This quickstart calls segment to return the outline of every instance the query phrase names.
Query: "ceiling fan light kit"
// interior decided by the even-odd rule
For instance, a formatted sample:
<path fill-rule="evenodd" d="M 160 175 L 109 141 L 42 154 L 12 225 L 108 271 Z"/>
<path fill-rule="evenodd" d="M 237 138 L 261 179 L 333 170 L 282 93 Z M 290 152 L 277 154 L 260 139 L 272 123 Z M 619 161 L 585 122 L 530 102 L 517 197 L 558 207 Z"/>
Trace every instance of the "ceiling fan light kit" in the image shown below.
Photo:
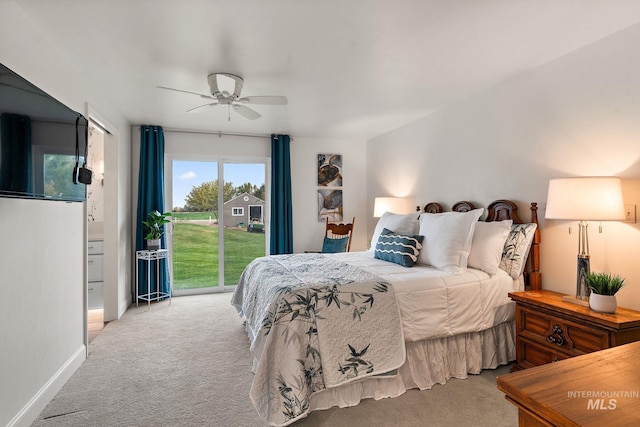
<path fill-rule="evenodd" d="M 211 95 L 206 95 L 179 89 L 161 86 L 158 86 L 158 88 L 196 95 L 202 98 L 215 101 L 186 110 L 190 113 L 202 111 L 208 107 L 219 105 L 228 106 L 230 111 L 232 109 L 239 114 L 250 120 L 254 120 L 260 118 L 261 114 L 246 106 L 246 104 L 269 105 L 285 105 L 289 102 L 285 96 L 254 96 L 240 97 L 244 82 L 243 78 L 237 75 L 229 73 L 212 73 L 208 75 L 207 79 Z"/>
<path fill-rule="evenodd" d="M 239 76 L 228 73 L 213 73 L 208 75 L 208 82 L 212 96 L 217 97 L 226 94 L 227 97 L 231 97 L 235 100 L 239 99 L 243 84 L 243 79 Z M 229 80 L 225 81 L 224 77 L 230 79 L 233 85 L 233 92 L 229 92 L 227 89 L 226 84 Z M 222 85 L 224 90 L 219 90 Z"/>

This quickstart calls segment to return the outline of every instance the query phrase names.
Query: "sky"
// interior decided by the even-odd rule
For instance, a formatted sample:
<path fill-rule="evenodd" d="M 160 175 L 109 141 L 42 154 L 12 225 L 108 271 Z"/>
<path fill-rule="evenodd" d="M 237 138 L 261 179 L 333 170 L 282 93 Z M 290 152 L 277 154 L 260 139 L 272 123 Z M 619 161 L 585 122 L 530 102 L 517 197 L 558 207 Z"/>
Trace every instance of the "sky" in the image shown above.
<path fill-rule="evenodd" d="M 217 162 L 194 161 L 180 161 L 174 160 L 172 169 L 173 195 L 173 207 L 183 207 L 186 203 L 185 198 L 191 192 L 192 188 L 201 185 L 202 183 L 216 180 L 218 175 L 218 166 Z M 224 166 L 224 176 L 225 182 L 231 182 L 235 187 L 248 182 L 259 187 L 265 183 L 265 164 L 240 164 L 226 163 Z"/>

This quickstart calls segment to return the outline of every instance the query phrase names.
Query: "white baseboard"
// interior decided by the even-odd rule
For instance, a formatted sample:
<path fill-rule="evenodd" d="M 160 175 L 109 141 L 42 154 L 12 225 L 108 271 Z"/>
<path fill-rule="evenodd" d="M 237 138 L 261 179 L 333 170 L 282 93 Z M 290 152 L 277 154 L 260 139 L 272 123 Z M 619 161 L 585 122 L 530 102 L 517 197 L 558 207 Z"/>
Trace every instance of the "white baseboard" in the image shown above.
<path fill-rule="evenodd" d="M 119 320 L 126 311 L 131 304 L 129 300 L 129 298 L 126 299 L 120 303 L 118 311 L 118 318 Z"/>
<path fill-rule="evenodd" d="M 82 345 L 67 361 L 31 399 L 7 425 L 7 427 L 29 427 L 37 418 L 47 405 L 55 396 L 78 368 L 79 368 L 86 359 L 87 353 L 85 345 Z"/>

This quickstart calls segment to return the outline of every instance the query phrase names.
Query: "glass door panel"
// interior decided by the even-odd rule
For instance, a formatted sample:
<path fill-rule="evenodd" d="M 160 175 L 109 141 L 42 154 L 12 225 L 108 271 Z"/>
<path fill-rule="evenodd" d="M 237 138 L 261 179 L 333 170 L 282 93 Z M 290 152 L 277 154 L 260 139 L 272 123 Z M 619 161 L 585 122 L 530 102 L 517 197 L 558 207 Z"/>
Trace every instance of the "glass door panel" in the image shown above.
<path fill-rule="evenodd" d="M 236 285 L 243 270 L 252 260 L 266 254 L 266 208 L 265 197 L 266 163 L 221 163 L 209 161 L 173 160 L 171 164 L 172 182 L 171 192 L 173 229 L 171 234 L 172 272 L 173 287 L 175 295 L 205 292 Z"/>
<path fill-rule="evenodd" d="M 266 251 L 265 230 L 265 181 L 266 167 L 264 163 L 225 163 L 223 169 L 225 188 L 225 193 L 223 209 L 224 237 L 224 285 L 229 286 L 236 285 L 243 270 L 254 259 L 265 255 Z"/>
<path fill-rule="evenodd" d="M 218 163 L 209 161 L 190 161 L 174 160 L 172 164 L 173 216 L 172 247 L 173 269 L 172 277 L 174 290 L 178 294 L 182 291 L 218 287 L 219 283 L 219 243 L 217 209 Z"/>

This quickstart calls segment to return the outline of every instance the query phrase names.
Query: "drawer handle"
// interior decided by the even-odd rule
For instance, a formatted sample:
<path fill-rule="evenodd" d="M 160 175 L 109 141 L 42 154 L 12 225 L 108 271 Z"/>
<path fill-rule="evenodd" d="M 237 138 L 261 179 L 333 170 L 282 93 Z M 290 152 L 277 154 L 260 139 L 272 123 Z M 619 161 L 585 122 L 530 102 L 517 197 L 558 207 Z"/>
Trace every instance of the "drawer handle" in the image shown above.
<path fill-rule="evenodd" d="M 552 333 L 547 336 L 547 340 L 548 342 L 557 344 L 558 346 L 562 346 L 565 342 L 564 338 L 562 336 L 563 331 L 562 330 L 560 326 L 556 324 L 552 329 Z"/>
<path fill-rule="evenodd" d="M 554 357 L 554 360 L 553 358 L 552 363 L 558 362 L 560 359 L 558 357 Z"/>

